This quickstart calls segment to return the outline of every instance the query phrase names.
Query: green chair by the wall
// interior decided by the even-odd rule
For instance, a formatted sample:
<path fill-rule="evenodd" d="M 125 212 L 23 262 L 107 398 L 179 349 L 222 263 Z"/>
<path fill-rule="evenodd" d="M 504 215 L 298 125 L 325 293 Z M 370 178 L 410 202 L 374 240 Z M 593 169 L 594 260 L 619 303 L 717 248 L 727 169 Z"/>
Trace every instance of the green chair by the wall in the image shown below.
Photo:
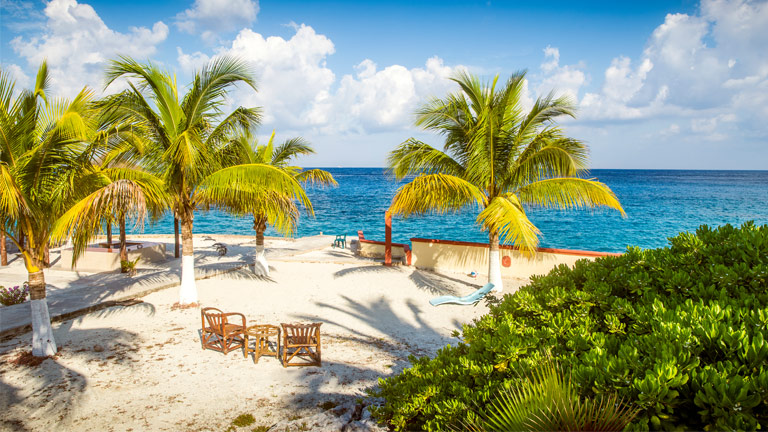
<path fill-rule="evenodd" d="M 346 234 L 337 234 L 334 241 L 332 247 L 337 247 L 346 248 Z"/>

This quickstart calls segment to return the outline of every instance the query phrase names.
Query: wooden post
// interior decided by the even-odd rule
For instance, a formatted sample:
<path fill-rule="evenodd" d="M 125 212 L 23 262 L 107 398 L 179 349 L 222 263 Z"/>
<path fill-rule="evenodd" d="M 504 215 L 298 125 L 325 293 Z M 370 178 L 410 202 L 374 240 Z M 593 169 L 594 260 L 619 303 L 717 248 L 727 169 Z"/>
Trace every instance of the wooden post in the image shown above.
<path fill-rule="evenodd" d="M 178 218 L 174 215 L 174 222 L 175 244 L 175 250 L 174 254 L 175 258 L 179 257 L 179 222 Z"/>
<path fill-rule="evenodd" d="M 391 223 L 391 214 L 387 211 L 385 214 L 385 259 L 384 266 L 392 266 L 392 246 Z"/>
<path fill-rule="evenodd" d="M 107 234 L 108 251 L 112 253 L 112 227 L 111 220 L 107 222 L 107 231 L 106 236 Z"/>
<path fill-rule="evenodd" d="M 8 266 L 7 253 L 6 235 L 5 231 L 0 231 L 0 265 L 4 266 Z"/>

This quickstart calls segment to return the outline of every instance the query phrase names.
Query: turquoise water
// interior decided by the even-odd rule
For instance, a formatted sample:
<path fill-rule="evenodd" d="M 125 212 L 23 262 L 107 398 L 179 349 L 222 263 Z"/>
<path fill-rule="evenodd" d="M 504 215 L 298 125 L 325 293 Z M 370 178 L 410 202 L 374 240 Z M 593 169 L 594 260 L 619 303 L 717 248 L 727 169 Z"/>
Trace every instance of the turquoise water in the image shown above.
<path fill-rule="evenodd" d="M 590 174 L 608 185 L 617 195 L 627 214 L 623 219 L 617 212 L 608 210 L 562 211 L 529 209 L 529 217 L 542 232 L 541 246 L 546 247 L 614 252 L 622 252 L 629 244 L 651 249 L 666 245 L 666 238 L 683 231 L 692 231 L 702 224 L 714 226 L 727 223 L 740 224 L 751 219 L 760 224 L 768 224 L 768 171 L 693 171 L 671 170 L 593 170 Z M 296 236 L 314 235 L 319 233 L 356 235 L 357 229 L 362 229 L 368 239 L 384 240 L 384 213 L 399 185 L 379 168 L 325 168 L 333 174 L 340 186 L 334 188 L 309 188 L 308 193 L 315 209 L 315 219 L 302 216 Z M 454 215 L 435 215 L 393 220 L 393 241 L 407 242 L 414 237 L 486 242 L 488 237 L 475 223 L 476 211 L 468 211 Z M 234 216 L 217 211 L 195 213 L 194 233 L 254 234 L 251 218 Z M 167 216 L 154 224 L 145 226 L 145 233 L 173 233 L 173 217 Z M 267 235 L 276 235 L 272 230 Z"/>

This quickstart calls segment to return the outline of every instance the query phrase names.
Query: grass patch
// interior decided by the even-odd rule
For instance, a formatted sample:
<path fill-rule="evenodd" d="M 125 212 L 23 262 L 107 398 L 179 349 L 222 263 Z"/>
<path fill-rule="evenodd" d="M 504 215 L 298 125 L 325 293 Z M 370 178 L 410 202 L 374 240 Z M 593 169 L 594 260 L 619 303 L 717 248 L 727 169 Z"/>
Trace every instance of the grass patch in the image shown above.
<path fill-rule="evenodd" d="M 232 425 L 236 427 L 242 427 L 252 425 L 256 421 L 253 415 L 249 414 L 241 414 L 232 421 Z"/>
<path fill-rule="evenodd" d="M 262 426 L 258 426 L 250 431 L 253 432 L 266 432 L 271 428 L 268 426 L 260 425 Z"/>

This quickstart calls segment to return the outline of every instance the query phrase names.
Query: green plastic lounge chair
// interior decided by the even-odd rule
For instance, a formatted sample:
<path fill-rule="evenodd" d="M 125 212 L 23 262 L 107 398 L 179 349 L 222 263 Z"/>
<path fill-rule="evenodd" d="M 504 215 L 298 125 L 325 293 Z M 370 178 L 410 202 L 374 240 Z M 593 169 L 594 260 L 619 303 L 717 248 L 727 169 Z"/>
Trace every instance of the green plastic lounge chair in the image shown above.
<path fill-rule="evenodd" d="M 495 287 L 493 283 L 487 283 L 486 285 L 472 293 L 464 297 L 448 296 L 443 296 L 435 298 L 429 301 L 431 305 L 436 306 L 443 304 L 449 304 L 472 305 L 476 304 Z"/>
<path fill-rule="evenodd" d="M 337 247 L 346 248 L 346 234 L 338 234 L 340 235 L 336 235 L 336 237 L 333 243 L 332 247 Z"/>

